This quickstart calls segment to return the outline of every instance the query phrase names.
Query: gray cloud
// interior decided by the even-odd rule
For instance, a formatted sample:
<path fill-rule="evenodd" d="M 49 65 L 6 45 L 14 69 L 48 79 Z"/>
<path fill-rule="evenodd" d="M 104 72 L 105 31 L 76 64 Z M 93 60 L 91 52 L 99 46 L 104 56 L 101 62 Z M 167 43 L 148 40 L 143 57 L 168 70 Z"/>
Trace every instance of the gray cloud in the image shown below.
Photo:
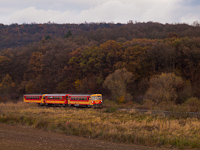
<path fill-rule="evenodd" d="M 17 0 L 19 1 L 11 0 L 0 0 L 2 4 L 0 7 L 0 23 L 8 24 L 15 23 L 30 23 L 34 22 L 39 23 L 45 23 L 49 21 L 57 23 L 82 23 L 86 21 L 89 22 L 103 22 L 101 21 L 110 22 L 118 22 L 125 23 L 130 20 L 143 22 L 152 21 L 164 23 L 179 23 L 177 22 L 191 23 L 197 20 L 200 20 L 199 16 L 200 8 L 200 3 L 196 0 L 144 0 L 146 1 L 136 0 L 131 1 L 129 0 L 100 0 L 96 1 L 92 0 L 72 0 L 74 1 L 68 0 L 29 0 Z"/>

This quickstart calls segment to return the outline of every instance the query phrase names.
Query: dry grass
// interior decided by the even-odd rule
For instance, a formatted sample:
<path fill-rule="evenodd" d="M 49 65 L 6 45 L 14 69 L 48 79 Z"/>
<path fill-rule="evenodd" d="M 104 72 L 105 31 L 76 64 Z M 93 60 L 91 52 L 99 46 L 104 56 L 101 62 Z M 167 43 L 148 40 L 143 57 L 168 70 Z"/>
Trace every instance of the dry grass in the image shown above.
<path fill-rule="evenodd" d="M 80 109 L 65 107 L 67 108 L 59 107 L 39 107 L 36 105 L 20 102 L 16 104 L 12 103 L 4 104 L 0 102 L 0 122 L 8 123 L 13 124 L 17 124 L 28 125 L 37 128 L 41 128 L 47 130 L 51 130 L 71 135 L 84 136 L 82 137 L 101 139 L 115 142 L 128 143 L 140 144 L 145 145 L 154 145 L 158 146 L 163 145 L 167 147 L 172 146 L 176 146 L 180 148 L 200 148 L 200 120 L 192 118 L 184 119 L 170 119 L 165 117 L 161 115 L 151 115 L 151 112 L 144 113 L 140 113 L 133 110 L 124 110 L 110 109 L 108 112 L 108 108 L 99 110 L 100 109 Z"/>

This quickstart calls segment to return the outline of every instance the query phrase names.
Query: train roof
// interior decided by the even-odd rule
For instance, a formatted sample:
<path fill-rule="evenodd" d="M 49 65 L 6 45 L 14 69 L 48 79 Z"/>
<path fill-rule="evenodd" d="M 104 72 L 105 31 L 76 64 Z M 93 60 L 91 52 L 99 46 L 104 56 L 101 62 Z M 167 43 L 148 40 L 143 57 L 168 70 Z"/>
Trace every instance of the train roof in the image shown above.
<path fill-rule="evenodd" d="M 68 96 L 91 96 L 93 94 L 71 94 Z"/>
<path fill-rule="evenodd" d="M 68 96 L 70 94 L 45 94 L 45 96 Z"/>
<path fill-rule="evenodd" d="M 42 96 L 44 94 L 25 94 L 22 96 Z"/>

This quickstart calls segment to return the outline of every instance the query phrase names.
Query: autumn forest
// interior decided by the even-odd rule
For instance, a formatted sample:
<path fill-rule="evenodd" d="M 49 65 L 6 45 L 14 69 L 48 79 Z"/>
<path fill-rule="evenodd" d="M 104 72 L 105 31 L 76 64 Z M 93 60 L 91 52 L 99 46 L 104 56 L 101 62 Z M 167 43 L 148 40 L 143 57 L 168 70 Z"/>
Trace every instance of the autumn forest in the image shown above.
<path fill-rule="evenodd" d="M 145 100 L 150 100 L 156 104 L 160 103 L 161 101 L 172 102 L 179 104 L 183 103 L 192 98 L 200 99 L 200 27 L 197 22 L 192 25 L 182 24 L 163 24 L 152 22 L 143 23 L 130 21 L 126 24 L 102 23 L 65 24 L 45 23 L 47 24 L 27 24 L 17 25 L 19 24 L 6 25 L 0 24 L 0 93 L 1 101 L 18 100 L 26 93 L 99 93 L 103 94 L 104 98 L 112 100 L 118 103 L 125 103 L 132 102 L 141 103 Z"/>

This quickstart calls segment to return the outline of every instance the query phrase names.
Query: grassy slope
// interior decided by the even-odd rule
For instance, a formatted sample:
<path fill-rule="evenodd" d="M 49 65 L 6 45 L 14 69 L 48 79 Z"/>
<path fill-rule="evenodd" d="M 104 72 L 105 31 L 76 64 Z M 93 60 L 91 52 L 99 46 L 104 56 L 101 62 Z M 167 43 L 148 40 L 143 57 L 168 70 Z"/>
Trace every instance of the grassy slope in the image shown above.
<path fill-rule="evenodd" d="M 149 113 L 144 114 L 133 111 L 135 110 L 126 111 L 128 110 L 104 109 L 84 109 L 76 108 L 72 109 L 68 107 L 65 108 L 61 107 L 38 107 L 37 105 L 27 104 L 21 102 L 17 103 L 8 103 L 6 104 L 0 103 L 0 122 L 8 123 L 13 124 L 17 124 L 28 125 L 37 128 L 41 128 L 46 130 L 50 130 L 60 132 L 65 134 L 81 136 L 89 138 L 93 138 L 106 140 L 115 142 L 128 143 L 140 144 L 145 145 L 162 145 L 169 146 L 173 145 L 182 148 L 200 148 L 200 121 L 197 119 L 179 119 L 167 118 L 161 115 L 154 116 Z"/>

